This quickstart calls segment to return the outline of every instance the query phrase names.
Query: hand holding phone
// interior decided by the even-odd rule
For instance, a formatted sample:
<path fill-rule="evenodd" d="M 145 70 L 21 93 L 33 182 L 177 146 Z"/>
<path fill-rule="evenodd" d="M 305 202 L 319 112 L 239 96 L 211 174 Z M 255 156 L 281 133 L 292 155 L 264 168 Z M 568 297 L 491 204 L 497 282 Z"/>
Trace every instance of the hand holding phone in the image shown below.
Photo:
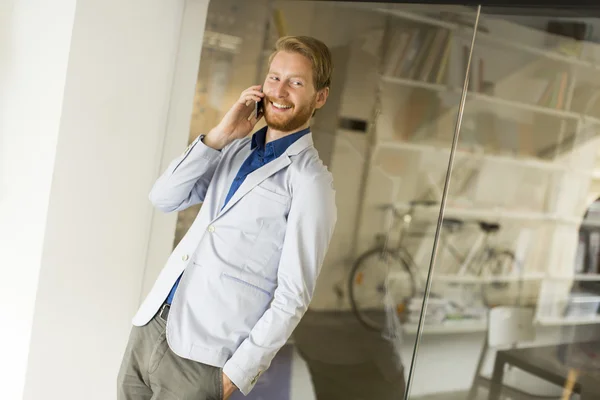
<path fill-rule="evenodd" d="M 254 85 L 243 91 L 238 100 L 223 117 L 219 124 L 210 131 L 205 137 L 203 141 L 207 146 L 217 149 L 221 149 L 234 140 L 246 137 L 252 130 L 263 114 L 263 104 L 260 100 L 265 96 L 262 92 L 260 85 Z M 254 109 L 251 104 L 254 103 Z M 258 118 L 254 117 L 258 114 Z"/>

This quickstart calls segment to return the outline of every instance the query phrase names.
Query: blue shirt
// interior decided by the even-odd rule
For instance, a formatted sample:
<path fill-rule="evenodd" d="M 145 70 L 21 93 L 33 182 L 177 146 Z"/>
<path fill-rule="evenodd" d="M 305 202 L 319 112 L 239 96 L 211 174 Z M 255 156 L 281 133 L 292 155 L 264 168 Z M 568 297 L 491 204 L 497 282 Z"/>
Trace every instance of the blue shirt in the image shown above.
<path fill-rule="evenodd" d="M 284 154 L 287 148 L 303 136 L 310 132 L 310 127 L 265 144 L 266 138 L 267 126 L 254 133 L 251 142 L 251 152 L 240 168 L 230 187 L 229 191 L 223 205 L 224 208 L 239 188 L 249 174 L 279 157 Z M 171 303 L 179 283 L 181 275 L 175 283 L 166 300 L 167 305 Z"/>

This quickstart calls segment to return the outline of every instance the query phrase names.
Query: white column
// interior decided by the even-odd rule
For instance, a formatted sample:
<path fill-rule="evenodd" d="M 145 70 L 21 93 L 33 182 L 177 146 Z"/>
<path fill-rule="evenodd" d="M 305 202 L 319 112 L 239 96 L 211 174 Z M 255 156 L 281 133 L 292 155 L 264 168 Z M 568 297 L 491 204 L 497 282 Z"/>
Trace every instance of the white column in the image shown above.
<path fill-rule="evenodd" d="M 141 298 L 154 212 L 146 197 L 162 166 L 163 148 L 185 148 L 190 114 L 173 117 L 173 108 L 180 107 L 182 87 L 188 86 L 193 94 L 203 31 L 195 42 L 196 64 L 186 69 L 178 65 L 185 9 L 194 8 L 194 21 L 203 27 L 209 0 L 128 0 L 61 0 L 57 1 L 9 0 L 0 6 L 0 165 L 0 300 L 4 310 L 0 340 L 5 347 L 1 369 L 3 399 L 115 399 L 116 376 L 130 327 L 130 321 Z M 165 259 L 168 255 L 168 245 L 152 256 Z M 176 127 L 179 131 L 167 134 L 167 127 Z"/>
<path fill-rule="evenodd" d="M 41 265 L 46 223 L 65 82 L 76 0 L 41 1 L 24 1 L 6 0 L 0 2 L 0 303 L 3 309 L 0 336 L 3 349 L 0 370 L 2 384 L 0 397 L 7 399 L 22 399 L 36 295 Z"/>

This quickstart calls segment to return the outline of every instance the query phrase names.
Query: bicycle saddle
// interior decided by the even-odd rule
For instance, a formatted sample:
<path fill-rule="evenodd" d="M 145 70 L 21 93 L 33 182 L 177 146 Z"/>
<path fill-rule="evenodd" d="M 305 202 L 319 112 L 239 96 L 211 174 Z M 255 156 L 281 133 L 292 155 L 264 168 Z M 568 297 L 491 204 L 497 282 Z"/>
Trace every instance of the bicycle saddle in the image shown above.
<path fill-rule="evenodd" d="M 496 223 L 488 223 L 483 221 L 479 221 L 479 225 L 481 230 L 487 233 L 491 233 L 496 232 L 500 229 L 500 224 Z"/>
<path fill-rule="evenodd" d="M 450 229 L 460 228 L 463 225 L 464 221 L 459 219 L 453 218 L 444 218 L 442 223 Z"/>
<path fill-rule="evenodd" d="M 410 207 L 411 206 L 433 206 L 438 204 L 440 203 L 434 200 L 413 200 L 409 202 Z"/>

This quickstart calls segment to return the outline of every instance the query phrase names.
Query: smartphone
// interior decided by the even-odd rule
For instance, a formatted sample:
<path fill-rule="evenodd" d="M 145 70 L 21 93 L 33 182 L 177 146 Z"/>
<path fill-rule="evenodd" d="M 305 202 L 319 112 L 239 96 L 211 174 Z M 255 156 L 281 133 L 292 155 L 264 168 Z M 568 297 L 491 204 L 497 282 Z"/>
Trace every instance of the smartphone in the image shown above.
<path fill-rule="evenodd" d="M 260 114 L 264 112 L 264 98 L 263 98 L 259 101 L 255 102 L 255 108 L 254 113 L 255 111 L 255 117 L 258 119 L 260 115 Z M 262 90 L 261 91 L 262 93 Z"/>

